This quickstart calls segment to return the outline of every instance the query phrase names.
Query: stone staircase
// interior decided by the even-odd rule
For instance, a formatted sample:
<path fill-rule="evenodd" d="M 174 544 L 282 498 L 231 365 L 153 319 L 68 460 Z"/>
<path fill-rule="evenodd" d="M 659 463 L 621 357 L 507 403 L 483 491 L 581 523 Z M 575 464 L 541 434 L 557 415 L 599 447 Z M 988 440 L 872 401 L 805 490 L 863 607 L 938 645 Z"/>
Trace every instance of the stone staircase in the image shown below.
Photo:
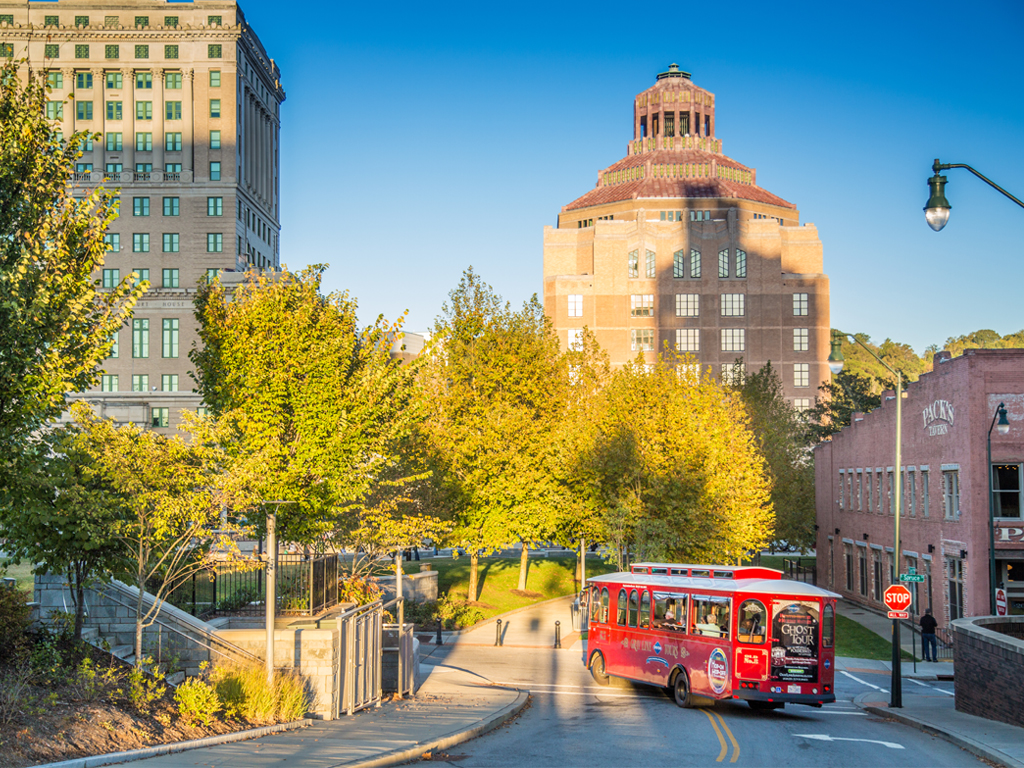
<path fill-rule="evenodd" d="M 130 645 L 115 645 L 111 638 L 101 638 L 98 627 L 85 627 L 82 631 L 82 637 L 83 641 L 100 650 L 108 652 L 113 656 L 131 665 L 135 663 L 134 647 Z M 165 676 L 165 682 L 173 688 L 177 688 L 187 677 L 184 671 L 177 671 Z"/>

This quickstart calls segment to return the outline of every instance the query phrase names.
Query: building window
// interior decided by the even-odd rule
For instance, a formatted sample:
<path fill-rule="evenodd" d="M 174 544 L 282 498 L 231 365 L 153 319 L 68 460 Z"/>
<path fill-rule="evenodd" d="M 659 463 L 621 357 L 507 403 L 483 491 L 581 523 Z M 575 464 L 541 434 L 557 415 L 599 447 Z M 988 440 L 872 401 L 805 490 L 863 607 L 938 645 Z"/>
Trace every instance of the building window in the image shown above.
<path fill-rule="evenodd" d="M 176 151 L 180 152 L 182 149 L 182 132 L 167 132 L 165 135 L 165 151 L 171 152 L 172 151 Z"/>
<path fill-rule="evenodd" d="M 631 316 L 636 317 L 649 317 L 653 316 L 653 295 L 631 295 Z"/>
<path fill-rule="evenodd" d="M 721 351 L 726 352 L 741 352 L 745 351 L 745 329 L 721 329 Z"/>
<path fill-rule="evenodd" d="M 721 315 L 728 317 L 744 316 L 745 312 L 745 294 L 722 294 L 721 299 Z"/>
<path fill-rule="evenodd" d="M 883 477 L 882 470 L 879 468 L 876 473 L 876 486 L 875 484 L 877 511 L 879 515 L 884 514 L 883 482 Z"/>
<path fill-rule="evenodd" d="M 106 101 L 106 120 L 123 120 L 122 101 Z"/>
<path fill-rule="evenodd" d="M 162 357 L 167 358 L 177 358 L 179 345 L 179 320 L 176 318 L 165 318 L 162 322 Z"/>
<path fill-rule="evenodd" d="M 152 132 L 136 132 L 136 151 L 152 151 Z"/>
<path fill-rule="evenodd" d="M 221 70 L 210 70 L 209 75 L 209 83 L 210 87 L 221 87 Z"/>
<path fill-rule="evenodd" d="M 149 45 L 143 44 L 135 45 L 135 59 L 149 59 Z"/>
<path fill-rule="evenodd" d="M 701 278 L 701 255 L 699 251 L 695 249 L 691 249 L 690 256 L 690 278 Z"/>
<path fill-rule="evenodd" d="M 223 197 L 208 197 L 208 216 L 213 217 L 219 217 L 223 216 Z M 579 297 L 581 302 L 583 297 Z"/>
<path fill-rule="evenodd" d="M 150 235 L 147 233 L 135 233 L 133 236 L 133 252 L 142 253 L 148 253 L 150 250 Z"/>
<path fill-rule="evenodd" d="M 628 278 L 639 278 L 638 250 L 628 252 Z"/>
<path fill-rule="evenodd" d="M 104 26 L 116 28 L 120 26 L 118 16 L 108 16 L 110 15 L 104 17 Z"/>
<path fill-rule="evenodd" d="M 214 253 L 223 252 L 223 233 L 207 233 L 207 252 Z"/>
<path fill-rule="evenodd" d="M 45 113 L 48 120 L 59 120 L 63 119 L 63 101 L 47 101 Z"/>
<path fill-rule="evenodd" d="M 921 467 L 920 469 L 921 481 L 921 505 L 922 517 L 927 518 L 929 517 L 929 472 L 927 468 Z"/>
<path fill-rule="evenodd" d="M 859 591 L 862 596 L 867 596 L 868 588 L 868 572 L 866 547 L 858 547 L 859 585 Z"/>
<path fill-rule="evenodd" d="M 182 89 L 182 72 L 165 72 L 165 88 L 169 90 L 178 90 Z"/>
<path fill-rule="evenodd" d="M 151 409 L 152 423 L 152 428 L 167 428 L 169 425 L 169 408 L 165 407 L 154 407 Z"/>
<path fill-rule="evenodd" d="M 794 409 L 802 413 L 808 411 L 812 407 L 811 398 L 794 398 L 793 403 Z"/>
<path fill-rule="evenodd" d="M 179 22 L 179 16 L 164 16 L 164 27 L 177 27 Z"/>
<path fill-rule="evenodd" d="M 180 212 L 180 197 L 163 197 L 163 216 L 178 216 Z"/>
<path fill-rule="evenodd" d="M 180 174 L 182 169 L 182 163 L 165 163 L 164 168 L 165 174 Z"/>
<path fill-rule="evenodd" d="M 131 392 L 144 392 L 148 391 L 148 374 L 136 374 L 132 376 Z"/>
<path fill-rule="evenodd" d="M 574 351 L 582 350 L 582 336 L 583 332 L 582 329 L 569 329 L 567 335 L 567 349 Z"/>
<path fill-rule="evenodd" d="M 883 586 L 882 571 L 881 553 L 875 550 L 872 554 L 873 567 L 872 594 L 873 599 L 880 602 L 882 599 Z"/>
<path fill-rule="evenodd" d="M 119 269 L 111 269 L 107 268 L 102 270 L 102 287 L 105 289 L 114 289 L 120 282 L 119 273 Z"/>
<path fill-rule="evenodd" d="M 101 392 L 118 392 L 118 375 L 105 374 L 101 376 Z"/>
<path fill-rule="evenodd" d="M 89 27 L 89 17 L 82 15 L 77 15 L 73 18 L 75 18 L 74 26 L 79 27 Z"/>
<path fill-rule="evenodd" d="M 217 130 L 210 130 L 210 149 L 214 150 L 221 149 L 221 131 Z"/>
<path fill-rule="evenodd" d="M 210 118 L 221 118 L 221 99 L 210 99 Z"/>
<path fill-rule="evenodd" d="M 106 174 L 120 173 L 123 169 L 123 164 L 119 163 L 107 163 L 105 167 Z"/>
<path fill-rule="evenodd" d="M 798 328 L 793 330 L 793 350 L 798 352 L 807 351 L 809 350 L 809 329 L 803 328 Z"/>
<path fill-rule="evenodd" d="M 136 103 L 136 119 L 141 120 L 151 120 L 153 112 L 151 107 L 153 106 L 151 101 L 140 101 Z"/>
<path fill-rule="evenodd" d="M 161 378 L 161 390 L 165 392 L 178 392 L 178 374 L 163 374 Z"/>
<path fill-rule="evenodd" d="M 852 593 L 853 589 L 853 564 L 852 545 L 848 544 L 844 544 L 844 555 L 846 575 L 846 590 Z"/>
<path fill-rule="evenodd" d="M 44 25 L 49 27 L 50 26 L 59 26 L 59 16 L 53 15 L 46 15 L 44 18 Z"/>
<path fill-rule="evenodd" d="M 675 330 L 675 344 L 677 351 L 686 352 L 699 352 L 699 329 L 690 328 Z"/>
<path fill-rule="evenodd" d="M 44 45 L 44 57 L 47 59 L 55 59 L 59 58 L 59 44 L 52 44 L 48 43 Z M 62 87 L 61 85 L 56 87 Z"/>
<path fill-rule="evenodd" d="M 59 71 L 51 71 L 46 74 L 47 85 L 52 89 L 63 89 L 63 74 Z"/>
<path fill-rule="evenodd" d="M 93 89 L 93 76 L 91 72 L 77 72 L 75 79 L 76 89 Z"/>
<path fill-rule="evenodd" d="M 208 59 L 218 59 L 222 58 L 222 44 L 208 44 Z"/>
<path fill-rule="evenodd" d="M 13 43 L 5 43 L 0 43 L 0 57 L 7 58 L 13 58 L 14 54 L 14 47 Z"/>
<path fill-rule="evenodd" d="M 144 280 L 148 283 L 149 279 L 149 274 L 150 270 L 147 268 L 134 268 L 133 271 L 136 275 L 135 286 L 138 287 Z"/>
<path fill-rule="evenodd" d="M 675 313 L 677 317 L 699 317 L 699 294 L 675 294 Z"/>
<path fill-rule="evenodd" d="M 741 250 L 736 250 L 736 263 L 735 278 L 747 278 L 747 257 L 745 251 Z"/>
<path fill-rule="evenodd" d="M 794 387 L 809 387 L 809 364 L 803 363 L 794 364 Z"/>
<path fill-rule="evenodd" d="M 964 585 L 963 562 L 960 558 L 946 558 L 948 586 L 949 614 L 949 620 L 952 621 L 963 617 L 964 605 Z"/>
<path fill-rule="evenodd" d="M 122 151 L 123 147 L 123 134 L 120 132 L 108 132 L 106 135 L 106 150 L 109 152 L 118 151 Z"/>
<path fill-rule="evenodd" d="M 222 16 L 218 15 L 212 15 L 208 17 L 208 26 L 222 26 Z"/>
<path fill-rule="evenodd" d="M 164 56 L 165 59 L 178 59 L 178 45 L 165 45 L 164 47 L 165 51 Z"/>
<path fill-rule="evenodd" d="M 218 161 L 214 162 L 210 162 L 210 180 L 221 180 L 221 163 Z"/>
<path fill-rule="evenodd" d="M 162 288 L 179 288 L 179 270 L 175 268 L 166 268 L 162 270 Z"/>
<path fill-rule="evenodd" d="M 793 316 L 808 316 L 808 294 L 804 293 L 793 293 Z"/>
<path fill-rule="evenodd" d="M 182 101 L 167 101 L 165 104 L 165 119 L 170 120 L 182 120 Z"/>
<path fill-rule="evenodd" d="M 729 253 L 728 249 L 723 249 L 718 253 L 719 265 L 719 278 L 729 278 Z"/>
<path fill-rule="evenodd" d="M 907 499 L 907 506 L 910 517 L 916 517 L 916 474 L 915 469 L 911 468 L 906 471 L 905 478 L 906 478 L 905 487 L 905 495 Z"/>
<path fill-rule="evenodd" d="M 82 173 L 91 172 L 93 168 L 93 163 L 76 163 L 76 173 Z"/>
<path fill-rule="evenodd" d="M 133 200 L 133 216 L 150 216 L 150 201 L 149 197 L 135 197 Z"/>
<path fill-rule="evenodd" d="M 1021 463 L 1006 464 L 993 464 L 992 471 L 993 475 L 992 482 L 994 501 L 995 517 L 1021 519 Z"/>
<path fill-rule="evenodd" d="M 942 470 L 944 513 L 947 520 L 958 520 L 960 515 L 959 498 L 959 486 L 958 469 Z"/>
<path fill-rule="evenodd" d="M 646 250 L 645 267 L 645 273 L 647 278 L 656 278 L 656 255 L 654 251 Z"/>
<path fill-rule="evenodd" d="M 105 58 L 109 60 L 115 60 L 119 59 L 119 45 L 109 44 L 105 46 Z"/>
<path fill-rule="evenodd" d="M 75 44 L 75 59 L 89 59 L 89 44 Z"/>
<path fill-rule="evenodd" d="M 685 253 L 682 249 L 673 253 L 673 278 L 685 278 Z"/>
<path fill-rule="evenodd" d="M 745 373 L 745 365 L 741 362 L 735 362 L 733 363 L 726 363 L 722 364 L 722 368 L 721 379 L 724 384 L 741 384 Z"/>
<path fill-rule="evenodd" d="M 138 359 L 149 358 L 149 320 L 144 318 L 133 319 L 132 334 L 132 357 Z"/>
<path fill-rule="evenodd" d="M 654 333 L 653 329 L 634 329 L 630 331 L 631 335 L 631 351 L 653 351 L 654 347 Z"/>
<path fill-rule="evenodd" d="M 112 252 L 120 252 L 120 235 L 117 233 L 109 233 L 104 236 L 104 241 L 107 247 L 107 251 Z"/>
<path fill-rule="evenodd" d="M 208 282 L 212 282 L 218 278 L 221 270 L 216 268 L 211 268 L 206 270 L 206 277 Z"/>
<path fill-rule="evenodd" d="M 568 317 L 583 317 L 583 295 L 572 294 L 574 295 L 568 295 Z M 218 213 L 214 215 L 222 215 Z M 215 199 L 220 200 L 220 198 Z"/>
<path fill-rule="evenodd" d="M 163 252 L 173 253 L 174 252 L 179 252 L 179 233 L 163 233 Z"/>
<path fill-rule="evenodd" d="M 76 101 L 76 119 L 84 121 L 89 121 L 93 119 L 93 103 L 90 101 Z"/>

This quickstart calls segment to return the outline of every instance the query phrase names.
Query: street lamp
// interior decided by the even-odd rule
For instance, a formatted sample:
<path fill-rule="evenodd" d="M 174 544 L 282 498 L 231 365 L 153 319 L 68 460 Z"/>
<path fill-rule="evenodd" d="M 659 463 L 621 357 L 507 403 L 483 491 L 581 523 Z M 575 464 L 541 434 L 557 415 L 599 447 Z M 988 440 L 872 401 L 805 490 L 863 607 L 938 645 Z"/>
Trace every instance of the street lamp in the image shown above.
<path fill-rule="evenodd" d="M 940 171 L 955 168 L 964 168 L 1022 207 L 1024 207 L 1024 203 L 967 164 L 942 164 L 937 158 L 933 164 L 933 175 L 928 181 L 930 192 L 929 198 L 924 209 L 927 222 L 934 231 L 939 231 L 944 228 L 949 218 L 951 206 L 945 196 L 944 191 L 947 180 L 945 176 L 940 175 Z"/>
<path fill-rule="evenodd" d="M 896 425 L 893 493 L 894 530 L 894 571 L 897 579 L 901 571 L 900 562 L 901 553 L 900 538 L 901 495 L 902 471 L 901 467 L 902 383 L 902 374 L 879 358 L 872 350 L 855 336 L 833 329 L 828 365 L 833 374 L 838 374 L 843 369 L 845 361 L 842 351 L 842 346 L 845 339 L 849 339 L 863 347 L 871 356 L 896 377 L 895 393 L 896 397 Z M 890 707 L 902 708 L 901 653 L 900 628 L 899 619 L 893 619 L 893 635 L 891 694 Z"/>
<path fill-rule="evenodd" d="M 996 606 L 995 591 L 997 587 L 997 572 L 994 545 L 994 529 L 995 515 L 994 492 L 991 441 L 993 428 L 1001 435 L 1005 435 L 1009 432 L 1010 426 L 1007 417 L 1007 411 L 1003 402 L 1001 402 L 994 413 L 987 437 L 987 454 L 989 473 L 989 503 L 990 563 L 990 611 L 991 615 L 996 615 Z"/>

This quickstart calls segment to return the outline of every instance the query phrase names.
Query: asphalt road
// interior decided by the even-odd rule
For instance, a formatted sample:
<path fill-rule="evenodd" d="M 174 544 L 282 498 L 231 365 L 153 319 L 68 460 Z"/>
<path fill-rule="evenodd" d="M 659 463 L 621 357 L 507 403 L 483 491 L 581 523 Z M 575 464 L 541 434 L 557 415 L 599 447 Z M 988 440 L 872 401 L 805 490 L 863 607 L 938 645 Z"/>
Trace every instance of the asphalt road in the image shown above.
<path fill-rule="evenodd" d="M 483 674 L 492 681 L 530 689 L 531 704 L 514 722 L 473 741 L 454 747 L 445 755 L 434 755 L 432 761 L 463 768 L 513 766 L 519 768 L 621 766 L 852 766 L 870 768 L 888 766 L 932 768 L 986 766 L 974 756 L 945 741 L 859 710 L 852 702 L 855 696 L 874 689 L 881 701 L 887 700 L 888 676 L 866 674 L 836 675 L 837 702 L 820 709 L 790 705 L 781 711 L 755 712 L 742 702 L 721 702 L 709 709 L 679 709 L 661 689 L 616 680 L 608 687 L 599 687 L 584 668 L 578 652 L 537 648 L 452 647 L 435 649 L 424 661 L 423 671 L 443 675 L 446 667 L 459 667 Z M 951 696 L 953 683 L 933 682 L 922 684 L 904 679 L 903 696 Z"/>

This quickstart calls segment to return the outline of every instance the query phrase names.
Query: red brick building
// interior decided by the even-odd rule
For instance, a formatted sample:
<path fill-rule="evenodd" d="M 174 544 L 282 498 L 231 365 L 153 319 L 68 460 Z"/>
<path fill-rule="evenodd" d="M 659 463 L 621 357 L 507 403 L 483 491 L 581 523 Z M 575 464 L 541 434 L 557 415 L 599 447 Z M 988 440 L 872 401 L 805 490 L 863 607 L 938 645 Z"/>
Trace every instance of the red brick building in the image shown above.
<path fill-rule="evenodd" d="M 934 357 L 934 369 L 907 387 L 902 407 L 901 573 L 912 567 L 927 578 L 916 588 L 915 614 L 931 607 L 941 627 L 957 617 L 989 614 L 989 490 L 987 470 L 987 436 L 999 403 L 1005 403 L 1011 428 L 1005 436 L 992 429 L 993 501 L 995 505 L 995 545 L 998 579 L 1008 590 L 1011 613 L 1024 614 L 1024 526 L 1022 497 L 1024 462 L 1024 350 L 969 350 L 959 358 L 942 351 Z M 819 583 L 865 605 L 881 608 L 884 589 L 896 579 L 894 558 L 893 481 L 895 449 L 895 396 L 891 390 L 883 396 L 883 406 L 867 414 L 855 414 L 852 424 L 815 449 Z"/>

